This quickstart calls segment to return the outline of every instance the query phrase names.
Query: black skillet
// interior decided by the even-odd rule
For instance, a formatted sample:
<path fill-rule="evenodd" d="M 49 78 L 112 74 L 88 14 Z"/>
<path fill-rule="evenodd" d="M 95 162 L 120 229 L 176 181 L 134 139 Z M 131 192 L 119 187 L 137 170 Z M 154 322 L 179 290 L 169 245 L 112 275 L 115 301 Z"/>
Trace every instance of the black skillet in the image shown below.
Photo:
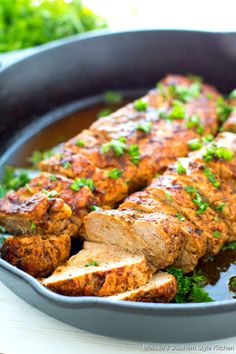
<path fill-rule="evenodd" d="M 214 85 L 222 92 L 228 92 L 236 86 L 236 34 L 230 33 L 225 34 L 200 32 L 147 30 L 141 31 L 112 33 L 108 32 L 97 32 L 58 41 L 25 53 L 14 56 L 0 58 L 0 123 L 1 166 L 7 163 L 17 164 L 28 141 L 32 141 L 39 131 L 74 112 L 101 101 L 102 93 L 108 90 L 120 90 L 127 95 L 137 94 L 154 86 L 157 81 L 167 73 L 193 73 L 203 76 L 206 81 Z M 234 299 L 197 304 L 151 304 L 124 302 L 113 303 L 105 299 L 89 297 L 71 298 L 55 294 L 42 287 L 35 279 L 0 259 L 0 280 L 24 300 L 46 313 L 62 321 L 79 328 L 103 335 L 142 341 L 157 342 L 184 342 L 209 340 L 236 335 L 236 303 Z M 74 133 L 78 132 L 87 122 L 78 120 Z"/>

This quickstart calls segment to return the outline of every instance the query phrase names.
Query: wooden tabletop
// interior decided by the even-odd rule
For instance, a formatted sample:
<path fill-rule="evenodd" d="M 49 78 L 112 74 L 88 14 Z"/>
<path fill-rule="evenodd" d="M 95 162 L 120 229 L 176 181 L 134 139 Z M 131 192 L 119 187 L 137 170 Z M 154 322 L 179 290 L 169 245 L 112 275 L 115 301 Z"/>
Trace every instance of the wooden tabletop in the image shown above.
<path fill-rule="evenodd" d="M 152 352 L 177 354 L 192 353 L 213 353 L 217 354 L 222 352 L 226 354 L 236 352 L 236 337 L 223 340 L 195 344 L 191 343 L 185 344 L 179 344 L 177 348 L 172 347 L 168 347 L 168 344 L 157 344 L 156 347 L 148 347 L 144 348 L 144 343 L 133 342 L 109 338 L 96 335 L 77 329 L 58 321 L 41 312 L 29 305 L 19 298 L 0 282 L 0 354 L 62 354 L 90 354 L 137 353 Z M 181 345 L 185 345 L 187 347 L 180 351 L 179 349 Z"/>

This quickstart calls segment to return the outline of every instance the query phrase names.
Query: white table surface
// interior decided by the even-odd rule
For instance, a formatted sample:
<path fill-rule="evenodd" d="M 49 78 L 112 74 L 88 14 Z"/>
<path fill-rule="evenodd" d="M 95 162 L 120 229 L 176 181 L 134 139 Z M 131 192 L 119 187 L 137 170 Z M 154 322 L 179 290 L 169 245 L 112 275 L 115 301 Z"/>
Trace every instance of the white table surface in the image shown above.
<path fill-rule="evenodd" d="M 177 353 L 181 354 L 186 353 L 231 353 L 236 352 L 236 337 L 212 342 L 207 342 L 195 344 L 193 343 L 184 344 L 187 349 L 179 350 L 174 350 L 162 344 L 151 350 L 144 350 L 143 343 L 134 342 L 115 339 L 99 336 L 82 331 L 60 322 L 48 316 L 29 305 L 15 295 L 0 282 L 0 354 L 71 354 L 90 354 L 137 353 L 153 352 L 160 353 L 168 353 L 172 354 Z"/>

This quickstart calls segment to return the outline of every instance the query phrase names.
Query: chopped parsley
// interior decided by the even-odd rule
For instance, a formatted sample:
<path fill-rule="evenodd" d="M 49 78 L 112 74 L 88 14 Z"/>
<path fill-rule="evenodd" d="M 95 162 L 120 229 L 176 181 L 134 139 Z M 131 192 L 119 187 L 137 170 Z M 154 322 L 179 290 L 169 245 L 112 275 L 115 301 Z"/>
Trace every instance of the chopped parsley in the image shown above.
<path fill-rule="evenodd" d="M 166 199 L 172 201 L 173 200 L 170 193 L 168 192 L 166 192 L 165 195 Z"/>
<path fill-rule="evenodd" d="M 33 190 L 29 184 L 28 183 L 25 185 L 25 189 L 31 193 L 32 194 L 33 194 Z"/>
<path fill-rule="evenodd" d="M 72 184 L 70 186 L 71 189 L 77 192 L 82 188 L 84 187 L 88 187 L 92 192 L 94 189 L 94 183 L 92 179 L 83 177 L 84 178 L 76 178 Z"/>
<path fill-rule="evenodd" d="M 122 95 L 116 92 L 112 91 L 108 91 L 104 93 L 104 102 L 107 104 L 117 104 L 121 103 L 123 99 Z"/>
<path fill-rule="evenodd" d="M 195 82 L 189 86 L 176 85 L 178 86 L 173 85 L 169 86 L 168 89 L 170 96 L 174 97 L 176 99 L 185 103 L 190 101 L 191 99 L 199 97 L 201 92 L 201 83 L 199 82 Z"/>
<path fill-rule="evenodd" d="M 55 175 L 53 174 L 51 174 L 50 177 L 50 181 L 56 181 L 57 179 Z"/>
<path fill-rule="evenodd" d="M 213 301 L 213 299 L 209 297 L 208 293 L 203 288 L 206 283 L 206 278 L 202 275 L 200 275 L 195 272 L 192 274 L 184 275 L 182 270 L 178 268 L 172 267 L 169 268 L 167 268 L 167 272 L 175 276 L 177 281 L 178 289 L 175 299 L 176 304 L 177 303 L 194 302 L 209 302 Z"/>
<path fill-rule="evenodd" d="M 169 111 L 168 116 L 167 114 L 169 120 L 180 119 L 184 119 L 185 117 L 185 108 L 182 102 L 178 100 L 174 100 L 172 103 L 172 107 L 170 113 Z"/>
<path fill-rule="evenodd" d="M 79 139 L 78 138 L 75 142 L 75 144 L 79 147 L 84 147 L 85 146 L 85 142 L 83 140 Z"/>
<path fill-rule="evenodd" d="M 194 115 L 189 117 L 188 118 L 186 122 L 186 126 L 188 129 L 195 128 L 196 128 L 196 132 L 199 134 L 203 134 L 204 130 L 204 126 L 201 124 L 201 120 L 200 120 L 199 116 Z"/>
<path fill-rule="evenodd" d="M 36 223 L 32 222 L 31 223 L 31 229 L 33 232 L 36 228 Z"/>
<path fill-rule="evenodd" d="M 91 211 L 100 211 L 103 209 L 99 207 L 100 206 L 95 205 L 91 205 L 90 207 Z"/>
<path fill-rule="evenodd" d="M 213 236 L 216 238 L 220 238 L 221 236 L 221 232 L 217 230 L 213 232 Z"/>
<path fill-rule="evenodd" d="M 218 211 L 223 211 L 223 210 L 225 206 L 225 205 L 226 204 L 222 203 L 218 205 L 217 205 L 215 209 Z"/>
<path fill-rule="evenodd" d="M 233 151 L 230 150 L 224 147 L 217 147 L 217 145 L 213 143 L 206 151 L 203 155 L 203 159 L 208 162 L 213 160 L 214 158 L 228 160 L 232 160 L 234 155 Z"/>
<path fill-rule="evenodd" d="M 0 198 L 4 197 L 8 191 L 13 190 L 17 190 L 21 187 L 26 185 L 30 180 L 28 173 L 26 171 L 9 166 L 5 166 L 2 179 L 1 178 L 0 185 Z"/>
<path fill-rule="evenodd" d="M 211 100 L 214 96 L 212 92 L 208 92 L 207 91 L 206 96 L 208 99 L 209 100 Z"/>
<path fill-rule="evenodd" d="M 186 220 L 185 217 L 178 213 L 177 212 L 175 216 L 179 219 L 177 220 L 181 220 L 179 221 L 184 222 Z"/>
<path fill-rule="evenodd" d="M 72 168 L 71 167 L 71 163 L 68 161 L 66 161 L 62 163 L 62 166 L 66 169 Z"/>
<path fill-rule="evenodd" d="M 49 191 L 45 189 L 42 189 L 42 191 L 44 194 L 48 196 L 48 198 L 52 198 L 58 195 L 58 192 L 55 190 L 53 190 Z"/>
<path fill-rule="evenodd" d="M 203 143 L 205 144 L 213 141 L 214 140 L 214 136 L 212 134 L 208 134 L 210 135 L 204 136 L 201 138 Z"/>
<path fill-rule="evenodd" d="M 90 262 L 86 264 L 85 263 L 85 267 L 94 266 L 99 266 L 99 265 L 96 261 L 92 261 Z"/>
<path fill-rule="evenodd" d="M 189 148 L 194 151 L 200 149 L 202 147 L 202 143 L 200 139 L 198 138 L 193 139 L 189 140 L 187 144 L 188 144 Z"/>
<path fill-rule="evenodd" d="M 197 189 L 191 186 L 185 186 L 184 189 L 189 193 L 194 194 L 193 198 L 192 199 L 193 203 L 198 206 L 198 211 L 197 209 L 196 214 L 200 214 L 204 213 L 207 208 L 208 208 L 209 204 L 203 201 L 201 196 Z"/>
<path fill-rule="evenodd" d="M 98 119 L 101 118 L 105 117 L 111 114 L 113 111 L 111 108 L 108 107 L 103 109 L 98 113 L 97 117 Z"/>
<path fill-rule="evenodd" d="M 102 145 L 101 150 L 103 154 L 105 154 L 111 150 L 115 153 L 116 156 L 121 156 L 128 148 L 127 144 L 126 143 L 126 139 L 122 137 L 116 140 L 112 140 L 108 143 Z"/>
<path fill-rule="evenodd" d="M 229 242 L 223 245 L 222 249 L 223 251 L 228 250 L 236 250 L 236 241 L 231 241 L 233 242 Z"/>
<path fill-rule="evenodd" d="M 130 159 L 133 164 L 137 165 L 140 161 L 140 155 L 139 146 L 135 144 L 131 144 L 133 145 L 130 145 L 129 150 L 128 152 L 131 159 Z"/>
<path fill-rule="evenodd" d="M 216 178 L 216 177 L 212 171 L 207 167 L 204 167 L 204 174 L 213 185 L 215 188 L 219 188 L 220 187 L 220 183 Z"/>
<path fill-rule="evenodd" d="M 117 179 L 121 177 L 122 173 L 122 171 L 117 168 L 115 168 L 111 170 L 107 173 L 108 177 L 112 178 L 113 179 Z"/>
<path fill-rule="evenodd" d="M 148 107 L 148 103 L 144 101 L 144 100 L 140 98 L 141 99 L 137 99 L 134 103 L 134 108 L 138 111 L 143 112 L 141 111 L 146 111 Z"/>
<path fill-rule="evenodd" d="M 152 125 L 152 123 L 150 122 L 145 122 L 147 123 L 140 124 L 137 126 L 137 130 L 141 131 L 147 134 L 151 131 Z"/>
<path fill-rule="evenodd" d="M 177 161 L 177 173 L 180 174 L 186 174 L 186 170 L 180 161 Z"/>
<path fill-rule="evenodd" d="M 233 110 L 232 106 L 228 105 L 227 103 L 221 95 L 220 97 L 218 97 L 216 104 L 216 112 L 219 118 L 222 123 L 226 121 L 229 116 L 232 112 Z"/>
<path fill-rule="evenodd" d="M 42 151 L 35 150 L 30 157 L 29 160 L 33 166 L 34 167 L 38 167 L 38 164 L 43 160 L 50 158 L 52 156 L 53 152 L 52 150 L 48 150 Z"/>
<path fill-rule="evenodd" d="M 236 98 L 236 89 L 235 89 L 232 91 L 231 92 L 228 97 L 228 98 L 233 99 L 231 98 Z"/>

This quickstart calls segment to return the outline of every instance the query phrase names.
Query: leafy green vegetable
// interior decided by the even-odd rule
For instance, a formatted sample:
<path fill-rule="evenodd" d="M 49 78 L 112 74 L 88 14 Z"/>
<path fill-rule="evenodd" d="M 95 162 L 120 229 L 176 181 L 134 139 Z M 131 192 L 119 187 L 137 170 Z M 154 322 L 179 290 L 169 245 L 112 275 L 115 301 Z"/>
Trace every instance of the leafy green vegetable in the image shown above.
<path fill-rule="evenodd" d="M 190 129 L 195 128 L 196 128 L 197 133 L 199 134 L 203 134 L 204 130 L 204 126 L 202 124 L 199 116 L 193 115 L 195 116 L 192 116 L 188 117 L 186 124 L 186 127 Z"/>
<path fill-rule="evenodd" d="M 73 0 L 69 1 L 59 0 L 2 0 L 0 3 L 0 52 L 15 50 L 39 45 L 50 41 L 99 28 L 103 28 L 107 26 L 106 21 L 96 15 L 86 7 L 82 5 L 81 0 Z"/>
<path fill-rule="evenodd" d="M 203 155 L 203 159 L 208 162 L 213 160 L 214 158 L 228 160 L 232 160 L 234 155 L 233 151 L 230 150 L 224 147 L 217 147 L 217 145 L 213 143 L 206 151 Z"/>
<path fill-rule="evenodd" d="M 221 236 L 221 232 L 217 230 L 213 232 L 213 236 L 216 238 L 220 238 Z"/>
<path fill-rule="evenodd" d="M 83 177 L 84 178 L 76 178 L 72 184 L 71 184 L 70 188 L 73 190 L 78 192 L 81 188 L 86 187 L 88 187 L 92 192 L 94 189 L 94 183 L 92 179 Z"/>
<path fill-rule="evenodd" d="M 220 183 L 216 178 L 216 177 L 212 171 L 207 167 L 204 167 L 204 174 L 212 184 L 215 188 L 219 188 L 220 187 Z"/>
<path fill-rule="evenodd" d="M 142 111 L 146 111 L 148 107 L 148 103 L 144 101 L 142 100 L 144 99 L 139 98 L 141 99 L 137 99 L 134 103 L 134 107 L 136 110 L 141 112 Z"/>
<path fill-rule="evenodd" d="M 185 115 L 185 108 L 182 102 L 178 100 L 174 100 L 172 103 L 172 108 L 168 115 L 168 119 L 170 120 L 179 119 L 184 119 Z"/>
<path fill-rule="evenodd" d="M 133 145 L 130 145 L 129 150 L 128 152 L 130 157 L 131 157 L 131 162 L 136 165 L 140 162 L 140 155 L 139 146 L 135 144 L 131 144 Z"/>
<path fill-rule="evenodd" d="M 117 168 L 115 168 L 111 170 L 107 173 L 108 177 L 112 178 L 113 179 L 117 179 L 121 177 L 122 173 L 122 171 Z"/>
<path fill-rule="evenodd" d="M 5 166 L 3 176 L 0 182 L 0 198 L 2 198 L 8 191 L 12 190 L 16 190 L 25 185 L 29 182 L 30 179 L 28 173 L 19 169 L 11 167 L 12 166 Z"/>
<path fill-rule="evenodd" d="M 43 160 L 51 157 L 53 153 L 53 151 L 52 150 L 48 150 L 42 151 L 34 150 L 29 160 L 31 163 L 33 167 L 38 167 L 38 164 Z"/>
<path fill-rule="evenodd" d="M 176 303 L 193 302 L 209 302 L 213 301 L 213 299 L 209 297 L 208 293 L 203 288 L 206 282 L 206 280 L 204 276 L 196 273 L 185 275 L 184 275 L 182 270 L 178 268 L 172 267 L 171 267 L 167 269 L 168 272 L 176 277 L 177 282 L 178 286 L 178 291 L 176 295 L 175 300 Z"/>
<path fill-rule="evenodd" d="M 103 154 L 105 154 L 111 150 L 115 153 L 116 156 L 121 156 L 128 148 L 127 144 L 126 143 L 126 139 L 121 137 L 117 140 L 112 140 L 108 143 L 102 145 L 101 149 Z"/>
<path fill-rule="evenodd" d="M 228 104 L 227 103 L 221 95 L 217 100 L 216 107 L 216 112 L 219 118 L 222 123 L 225 122 L 233 110 L 233 107 Z"/>
<path fill-rule="evenodd" d="M 180 161 L 177 161 L 177 173 L 180 174 L 186 174 L 186 170 Z"/>
<path fill-rule="evenodd" d="M 96 261 L 92 261 L 90 262 L 86 264 L 85 263 L 85 267 L 94 266 L 99 266 L 99 265 Z"/>
<path fill-rule="evenodd" d="M 137 130 L 141 131 L 147 134 L 151 131 L 152 125 L 152 123 L 150 122 L 145 122 L 147 123 L 140 124 L 137 126 Z"/>
<path fill-rule="evenodd" d="M 42 191 L 44 194 L 48 196 L 48 198 L 52 198 L 58 195 L 58 192 L 55 190 L 53 190 L 49 191 L 45 189 L 42 189 Z"/>
<path fill-rule="evenodd" d="M 108 107 L 103 109 L 98 113 L 98 114 L 97 118 L 101 118 L 105 117 L 109 115 L 113 112 L 113 109 Z"/>
<path fill-rule="evenodd" d="M 77 139 L 75 142 L 76 145 L 80 147 L 84 147 L 85 146 L 85 142 L 82 140 L 81 139 Z"/>
<path fill-rule="evenodd" d="M 189 193 L 196 193 L 197 191 L 197 189 L 191 186 L 185 186 L 184 189 Z"/>
<path fill-rule="evenodd" d="M 185 217 L 178 213 L 177 212 L 175 216 L 179 219 L 178 220 L 182 221 L 182 222 L 186 220 Z"/>
<path fill-rule="evenodd" d="M 231 241 L 233 242 L 229 242 L 223 245 L 222 249 L 223 251 L 228 250 L 236 250 L 236 241 Z"/>
<path fill-rule="evenodd" d="M 200 139 L 199 138 L 196 138 L 192 139 L 188 141 L 188 145 L 190 148 L 190 149 L 194 151 L 200 149 L 202 147 L 202 143 Z"/>
<path fill-rule="evenodd" d="M 173 85 L 169 86 L 168 89 L 170 96 L 174 97 L 174 98 L 183 102 L 188 102 L 192 99 L 194 98 L 198 98 L 200 94 L 201 90 L 201 83 L 199 82 L 195 82 L 189 86 L 176 85 L 178 86 Z"/>
<path fill-rule="evenodd" d="M 123 99 L 122 95 L 116 92 L 111 91 L 107 91 L 106 93 L 105 91 L 104 98 L 104 102 L 107 104 L 117 104 L 121 103 Z"/>
<path fill-rule="evenodd" d="M 225 203 L 220 203 L 222 204 L 217 205 L 215 209 L 218 211 L 223 211 L 224 207 L 225 207 Z"/>

